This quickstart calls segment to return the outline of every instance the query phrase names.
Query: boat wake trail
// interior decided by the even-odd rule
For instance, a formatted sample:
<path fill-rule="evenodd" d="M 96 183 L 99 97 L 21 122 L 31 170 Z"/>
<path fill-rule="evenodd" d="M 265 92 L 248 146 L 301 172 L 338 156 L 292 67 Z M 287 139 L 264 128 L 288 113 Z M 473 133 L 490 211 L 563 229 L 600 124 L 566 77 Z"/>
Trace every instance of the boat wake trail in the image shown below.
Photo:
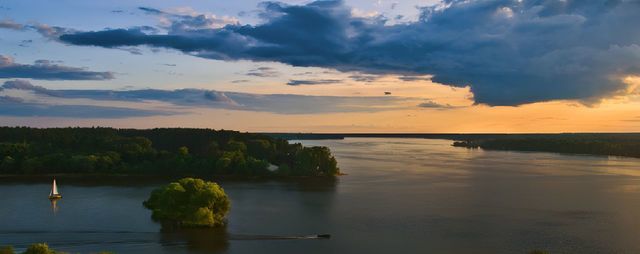
<path fill-rule="evenodd" d="M 326 239 L 330 238 L 330 235 L 326 234 L 311 235 L 303 236 L 288 236 L 266 235 L 246 235 L 234 234 L 230 234 L 228 239 L 231 240 L 294 240 L 317 239 Z"/>

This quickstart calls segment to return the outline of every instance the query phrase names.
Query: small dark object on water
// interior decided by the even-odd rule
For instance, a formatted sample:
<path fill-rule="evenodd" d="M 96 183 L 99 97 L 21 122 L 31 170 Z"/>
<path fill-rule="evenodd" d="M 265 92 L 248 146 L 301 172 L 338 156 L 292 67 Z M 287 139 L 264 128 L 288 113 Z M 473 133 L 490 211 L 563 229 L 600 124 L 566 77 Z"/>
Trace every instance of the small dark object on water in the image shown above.
<path fill-rule="evenodd" d="M 329 234 L 318 234 L 317 237 L 320 238 L 331 238 L 331 235 Z"/>

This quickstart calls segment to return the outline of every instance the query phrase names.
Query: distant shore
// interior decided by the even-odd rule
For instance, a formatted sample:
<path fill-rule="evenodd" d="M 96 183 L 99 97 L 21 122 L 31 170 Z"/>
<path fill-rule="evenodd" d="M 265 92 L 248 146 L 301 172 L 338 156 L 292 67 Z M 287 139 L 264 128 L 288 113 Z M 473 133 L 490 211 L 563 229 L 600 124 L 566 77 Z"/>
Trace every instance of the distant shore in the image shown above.
<path fill-rule="evenodd" d="M 459 140 L 476 140 L 485 139 L 508 138 L 539 138 L 563 136 L 588 137 L 596 137 L 609 138 L 613 137 L 626 138 L 635 138 L 640 139 L 640 132 L 618 133 L 288 133 L 284 132 L 280 133 L 270 133 L 264 132 L 259 134 L 289 140 L 311 140 L 334 139 L 338 140 L 348 138 L 411 138 L 434 139 Z"/>
<path fill-rule="evenodd" d="M 266 135 L 289 140 L 312 140 L 358 138 L 412 138 L 453 140 L 452 146 L 474 149 L 517 151 L 545 152 L 602 156 L 612 156 L 640 158 L 640 133 L 574 133 L 540 134 L 459 134 L 399 133 L 278 133 L 262 133 Z"/>

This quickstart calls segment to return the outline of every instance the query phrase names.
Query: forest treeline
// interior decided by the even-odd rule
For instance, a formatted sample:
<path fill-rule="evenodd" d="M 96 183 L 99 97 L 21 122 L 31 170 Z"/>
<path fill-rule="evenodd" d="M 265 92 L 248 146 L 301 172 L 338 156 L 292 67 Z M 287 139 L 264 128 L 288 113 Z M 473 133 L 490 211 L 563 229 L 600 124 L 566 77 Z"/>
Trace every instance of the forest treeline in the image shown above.
<path fill-rule="evenodd" d="M 640 135 L 631 133 L 609 134 L 605 133 L 601 134 L 588 134 L 548 134 L 526 135 L 516 135 L 487 138 L 459 140 L 454 142 L 452 146 L 471 148 L 480 148 L 490 150 L 536 151 L 541 152 L 551 152 L 573 154 L 604 155 L 609 156 L 616 156 L 635 157 L 640 158 Z"/>
<path fill-rule="evenodd" d="M 305 147 L 299 144 L 291 144 L 285 140 L 264 135 L 225 130 L 174 128 L 164 128 L 143 130 L 135 129 L 91 128 L 54 128 L 0 127 L 0 174 L 42 174 L 65 173 L 114 174 L 208 175 L 271 176 L 332 176 L 339 173 L 336 161 L 327 147 Z"/>

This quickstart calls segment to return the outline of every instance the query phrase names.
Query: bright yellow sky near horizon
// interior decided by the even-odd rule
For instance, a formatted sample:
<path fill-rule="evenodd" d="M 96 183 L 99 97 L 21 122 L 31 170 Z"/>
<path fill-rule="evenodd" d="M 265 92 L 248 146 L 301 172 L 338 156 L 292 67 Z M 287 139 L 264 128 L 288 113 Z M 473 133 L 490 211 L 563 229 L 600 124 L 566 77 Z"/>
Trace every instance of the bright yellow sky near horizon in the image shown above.
<path fill-rule="evenodd" d="M 515 106 L 499 106 L 473 105 L 472 96 L 468 88 L 454 88 L 424 80 L 412 82 L 397 82 L 397 77 L 388 76 L 371 83 L 356 82 L 317 86 L 292 87 L 265 83 L 241 90 L 259 93 L 294 93 L 310 95 L 377 96 L 389 90 L 395 96 L 405 97 L 406 108 L 373 112 L 328 113 L 318 114 L 280 114 L 265 112 L 203 108 L 185 108 L 189 113 L 177 115 L 114 119 L 90 119 L 39 117 L 1 117 L 3 125 L 24 125 L 44 127 L 60 126 L 108 126 L 126 128 L 185 127 L 207 128 L 259 132 L 308 132 L 325 133 L 340 132 L 357 133 L 376 132 L 399 133 L 413 132 L 428 133 L 543 133 L 566 132 L 635 132 L 640 130 L 640 98 L 634 89 L 640 82 L 639 77 L 629 77 L 624 81 L 630 85 L 628 93 L 587 105 L 572 101 L 559 101 L 545 102 Z M 431 101 L 451 107 L 445 108 L 423 108 L 416 106 L 422 101 Z M 145 102 L 138 106 L 152 109 L 169 106 L 157 102 L 153 103 Z"/>

